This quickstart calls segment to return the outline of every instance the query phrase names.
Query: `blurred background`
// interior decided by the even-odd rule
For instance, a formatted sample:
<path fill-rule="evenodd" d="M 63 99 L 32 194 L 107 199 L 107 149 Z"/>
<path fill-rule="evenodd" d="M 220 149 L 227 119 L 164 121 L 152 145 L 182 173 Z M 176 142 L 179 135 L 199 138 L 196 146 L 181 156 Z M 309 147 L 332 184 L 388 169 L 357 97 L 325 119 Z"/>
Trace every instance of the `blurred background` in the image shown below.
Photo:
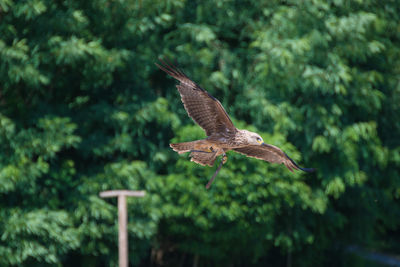
<path fill-rule="evenodd" d="M 385 266 L 367 256 L 376 251 L 392 257 L 400 254 L 400 8 L 398 0 L 285 0 L 254 1 L 236 0 L 99 0 L 83 1 L 23 0 L 0 0 L 0 266 L 115 266 L 118 261 L 118 239 L 116 199 L 100 199 L 99 191 L 115 189 L 146 190 L 148 195 L 141 199 L 128 198 L 129 220 L 130 266 Z M 205 138 L 205 134 L 186 114 L 173 80 L 154 65 L 161 56 L 173 61 L 190 77 L 222 102 L 237 127 L 259 132 L 266 142 L 280 147 L 302 166 L 318 168 L 315 174 L 291 173 L 282 165 L 274 165 L 230 152 L 228 160 L 209 191 L 204 186 L 216 169 L 195 164 L 185 155 L 178 155 L 169 148 L 169 143 Z"/>

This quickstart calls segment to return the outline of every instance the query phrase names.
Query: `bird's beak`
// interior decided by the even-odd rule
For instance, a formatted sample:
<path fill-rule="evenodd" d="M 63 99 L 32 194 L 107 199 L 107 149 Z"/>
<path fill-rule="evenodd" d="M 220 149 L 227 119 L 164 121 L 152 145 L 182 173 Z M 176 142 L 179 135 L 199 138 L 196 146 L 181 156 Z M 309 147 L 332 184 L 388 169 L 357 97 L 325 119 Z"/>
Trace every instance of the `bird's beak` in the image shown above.
<path fill-rule="evenodd" d="M 260 145 L 264 145 L 265 143 L 261 140 L 259 141 L 258 141 Z"/>

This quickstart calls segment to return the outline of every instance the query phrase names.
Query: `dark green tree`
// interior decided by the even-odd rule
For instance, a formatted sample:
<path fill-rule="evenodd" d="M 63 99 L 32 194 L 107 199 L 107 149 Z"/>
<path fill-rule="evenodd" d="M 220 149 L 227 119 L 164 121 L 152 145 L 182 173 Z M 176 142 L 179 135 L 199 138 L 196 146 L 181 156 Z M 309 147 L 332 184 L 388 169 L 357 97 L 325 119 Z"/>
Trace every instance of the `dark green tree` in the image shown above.
<path fill-rule="evenodd" d="M 266 265 L 335 266 L 348 264 L 340 250 L 351 244 L 398 252 L 400 216 L 400 104 L 400 8 L 395 1 L 321 1 L 188 1 L 178 0 L 120 1 L 98 0 L 88 1 L 0 0 L 0 265 L 36 266 L 51 265 L 71 265 L 92 266 L 115 265 L 117 260 L 116 201 L 99 199 L 98 192 L 110 189 L 142 189 L 148 192 L 146 198 L 129 200 L 130 261 L 134 265 L 163 264 L 169 266 L 196 264 L 203 266 L 217 265 L 262 266 Z M 302 165 L 318 168 L 316 174 L 291 173 L 285 168 L 232 153 L 210 190 L 203 188 L 215 169 L 197 165 L 169 149 L 169 143 L 205 138 L 204 132 L 188 118 L 174 86 L 175 82 L 154 66 L 159 56 L 175 61 L 189 76 L 221 101 L 238 128 L 248 128 L 261 134 L 266 142 L 280 147 Z"/>

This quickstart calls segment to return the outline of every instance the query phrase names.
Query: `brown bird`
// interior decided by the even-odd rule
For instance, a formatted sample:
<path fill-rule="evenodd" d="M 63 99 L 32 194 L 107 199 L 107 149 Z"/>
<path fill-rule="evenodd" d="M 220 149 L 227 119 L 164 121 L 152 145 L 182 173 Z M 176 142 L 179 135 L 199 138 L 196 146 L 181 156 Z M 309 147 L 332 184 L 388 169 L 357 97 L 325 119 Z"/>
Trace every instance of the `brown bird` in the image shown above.
<path fill-rule="evenodd" d="M 221 162 L 213 176 L 206 185 L 207 190 L 209 188 L 222 166 L 227 160 L 226 152 L 232 150 L 245 155 L 273 163 L 283 164 L 293 173 L 293 169 L 308 172 L 314 172 L 313 168 L 301 168 L 284 152 L 278 147 L 265 143 L 260 135 L 250 131 L 237 129 L 232 122 L 227 113 L 219 101 L 189 78 L 184 72 L 170 64 L 160 60 L 162 65 L 157 64 L 155 65 L 180 82 L 177 86 L 181 99 L 188 114 L 199 126 L 203 128 L 207 136 L 205 139 L 188 142 L 170 144 L 171 148 L 180 154 L 186 152 L 190 152 L 191 161 L 204 165 L 212 166 L 218 156 L 222 155 Z"/>

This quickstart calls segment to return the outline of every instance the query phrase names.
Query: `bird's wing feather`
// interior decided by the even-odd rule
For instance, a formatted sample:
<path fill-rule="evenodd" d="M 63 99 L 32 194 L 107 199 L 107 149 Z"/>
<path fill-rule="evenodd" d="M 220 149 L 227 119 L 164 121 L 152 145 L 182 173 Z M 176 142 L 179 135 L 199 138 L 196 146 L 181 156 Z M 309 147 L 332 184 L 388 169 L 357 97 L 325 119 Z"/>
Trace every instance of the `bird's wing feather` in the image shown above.
<path fill-rule="evenodd" d="M 163 65 L 156 64 L 159 68 L 180 82 L 177 86 L 179 92 L 181 96 L 181 99 L 188 114 L 195 122 L 205 130 L 207 137 L 214 133 L 229 132 L 233 133 L 237 131 L 228 115 L 219 101 L 191 80 L 180 70 L 171 65 L 160 60 Z"/>
<path fill-rule="evenodd" d="M 284 164 L 291 172 L 294 169 L 298 170 L 302 170 L 306 172 L 312 172 L 315 170 L 311 168 L 302 168 L 297 165 L 288 155 L 279 148 L 275 146 L 267 144 L 261 145 L 251 145 L 244 147 L 232 149 L 235 151 L 250 157 L 252 157 L 273 163 Z"/>

